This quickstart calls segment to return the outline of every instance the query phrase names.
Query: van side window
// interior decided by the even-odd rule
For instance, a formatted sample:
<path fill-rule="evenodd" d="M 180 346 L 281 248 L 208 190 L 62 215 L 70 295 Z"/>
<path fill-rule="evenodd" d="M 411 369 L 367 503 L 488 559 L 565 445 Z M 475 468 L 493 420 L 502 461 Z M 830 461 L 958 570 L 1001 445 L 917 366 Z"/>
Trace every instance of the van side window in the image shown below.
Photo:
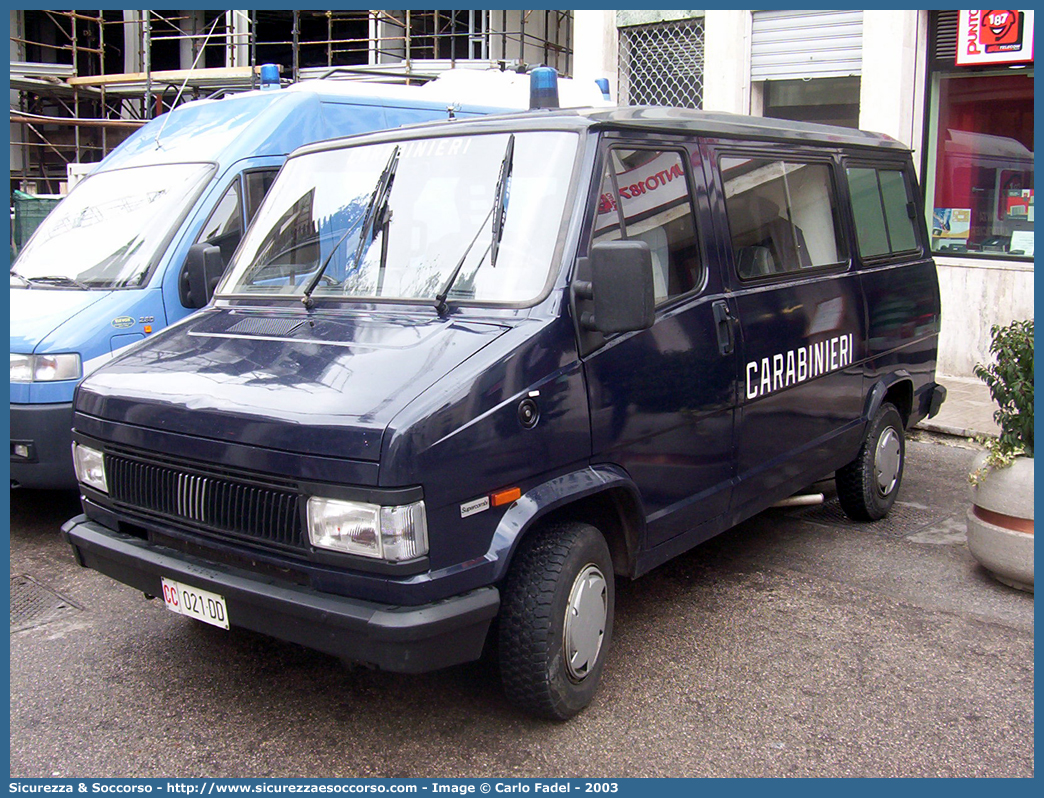
<path fill-rule="evenodd" d="M 278 173 L 278 169 L 267 169 L 247 172 L 243 177 L 245 192 L 245 217 L 248 224 L 253 218 Z"/>
<path fill-rule="evenodd" d="M 243 231 L 243 215 L 240 197 L 240 187 L 238 177 L 226 191 L 215 207 L 196 240 L 196 243 L 205 243 L 220 247 L 222 260 L 227 264 L 242 237 Z"/>
<path fill-rule="evenodd" d="M 916 212 L 916 206 L 912 198 L 902 171 L 898 169 L 882 169 L 859 167 L 848 167 L 847 172 L 860 256 L 867 258 L 914 250 L 918 247 L 913 217 Z"/>
<path fill-rule="evenodd" d="M 737 270 L 741 279 L 753 279 L 839 263 L 842 259 L 832 183 L 828 164 L 735 157 L 724 157 L 719 161 L 725 190 L 726 206 Z"/>
<path fill-rule="evenodd" d="M 245 189 L 245 214 L 239 178 L 232 183 L 212 212 L 195 243 L 206 243 L 220 247 L 223 260 L 227 264 L 243 236 L 244 222 L 249 223 L 274 180 L 278 170 L 271 169 L 246 172 L 241 178 Z"/>
<path fill-rule="evenodd" d="M 610 150 L 601 183 L 593 242 L 623 239 L 642 240 L 649 244 L 652 253 L 655 295 L 657 303 L 693 290 L 703 283 L 703 272 L 695 230 L 692 207 L 682 155 L 675 151 L 615 148 Z"/>

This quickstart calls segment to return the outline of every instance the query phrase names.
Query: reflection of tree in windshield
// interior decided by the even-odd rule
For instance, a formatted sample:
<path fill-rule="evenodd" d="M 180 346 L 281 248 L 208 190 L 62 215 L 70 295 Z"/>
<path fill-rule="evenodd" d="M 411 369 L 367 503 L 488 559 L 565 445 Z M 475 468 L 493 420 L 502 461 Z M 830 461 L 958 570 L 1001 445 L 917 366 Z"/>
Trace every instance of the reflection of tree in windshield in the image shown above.
<path fill-rule="evenodd" d="M 330 254 L 334 246 L 338 247 L 324 275 L 328 284 L 345 280 L 349 257 L 354 253 L 356 236 L 350 236 L 338 245 L 342 235 L 355 224 L 365 210 L 365 196 L 357 196 L 325 217 L 314 219 L 316 188 L 311 188 L 293 203 L 271 228 L 255 259 L 255 263 L 242 280 L 245 285 L 293 286 L 301 282 L 302 278 L 312 274 Z"/>

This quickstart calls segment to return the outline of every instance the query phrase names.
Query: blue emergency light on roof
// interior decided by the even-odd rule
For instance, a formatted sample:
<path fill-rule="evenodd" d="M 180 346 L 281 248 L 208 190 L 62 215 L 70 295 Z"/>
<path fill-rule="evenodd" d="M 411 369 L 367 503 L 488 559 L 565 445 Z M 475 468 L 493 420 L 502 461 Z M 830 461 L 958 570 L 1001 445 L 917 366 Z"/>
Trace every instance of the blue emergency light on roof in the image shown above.
<path fill-rule="evenodd" d="M 594 81 L 601 91 L 604 99 L 607 101 L 611 101 L 610 88 L 610 84 L 608 78 L 598 78 Z"/>
<path fill-rule="evenodd" d="M 558 73 L 554 68 L 546 67 L 537 67 L 530 72 L 530 109 L 559 108 L 559 103 L 557 81 Z"/>
<path fill-rule="evenodd" d="M 278 89 L 280 86 L 279 73 L 279 67 L 275 64 L 263 64 L 260 69 L 260 88 L 264 90 L 267 89 Z"/>

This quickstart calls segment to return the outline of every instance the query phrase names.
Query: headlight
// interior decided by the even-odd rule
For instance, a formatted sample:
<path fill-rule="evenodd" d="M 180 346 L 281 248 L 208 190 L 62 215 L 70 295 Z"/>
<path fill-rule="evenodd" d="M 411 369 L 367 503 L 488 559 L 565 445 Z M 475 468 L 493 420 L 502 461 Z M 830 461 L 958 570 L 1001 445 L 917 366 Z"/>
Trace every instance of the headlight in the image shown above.
<path fill-rule="evenodd" d="M 423 501 L 401 506 L 385 507 L 366 503 L 311 497 L 307 506 L 309 536 L 313 545 L 320 548 L 391 561 L 402 561 L 425 555 L 428 551 L 428 545 L 425 510 Z"/>
<path fill-rule="evenodd" d="M 79 380 L 82 375 L 81 357 L 76 353 L 49 355 L 28 355 L 11 353 L 11 363 L 10 382 L 36 382 L 66 380 Z"/>
<path fill-rule="evenodd" d="M 12 353 L 11 359 L 10 382 L 32 382 L 33 356 L 16 354 Z"/>
<path fill-rule="evenodd" d="M 78 481 L 106 493 L 108 492 L 103 453 L 83 445 L 73 443 L 73 457 L 76 474 Z"/>

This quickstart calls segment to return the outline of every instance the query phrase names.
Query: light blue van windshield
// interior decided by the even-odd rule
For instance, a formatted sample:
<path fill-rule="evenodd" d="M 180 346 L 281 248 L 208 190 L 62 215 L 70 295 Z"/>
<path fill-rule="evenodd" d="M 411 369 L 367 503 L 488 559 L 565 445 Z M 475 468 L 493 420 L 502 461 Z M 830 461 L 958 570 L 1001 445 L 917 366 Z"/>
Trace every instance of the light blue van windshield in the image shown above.
<path fill-rule="evenodd" d="M 292 158 L 281 172 L 236 255 L 218 294 L 261 296 L 310 294 L 314 299 L 373 298 L 433 300 L 444 293 L 448 301 L 520 303 L 537 298 L 544 289 L 561 229 L 579 137 L 575 133 L 531 131 L 423 139 L 328 150 Z"/>
<path fill-rule="evenodd" d="M 214 167 L 208 164 L 168 164 L 143 166 L 98 173 L 87 178 L 46 217 L 12 266 L 12 287 L 29 284 L 104 289 L 142 286 L 161 246 L 168 240 L 176 225 L 212 174 Z"/>

